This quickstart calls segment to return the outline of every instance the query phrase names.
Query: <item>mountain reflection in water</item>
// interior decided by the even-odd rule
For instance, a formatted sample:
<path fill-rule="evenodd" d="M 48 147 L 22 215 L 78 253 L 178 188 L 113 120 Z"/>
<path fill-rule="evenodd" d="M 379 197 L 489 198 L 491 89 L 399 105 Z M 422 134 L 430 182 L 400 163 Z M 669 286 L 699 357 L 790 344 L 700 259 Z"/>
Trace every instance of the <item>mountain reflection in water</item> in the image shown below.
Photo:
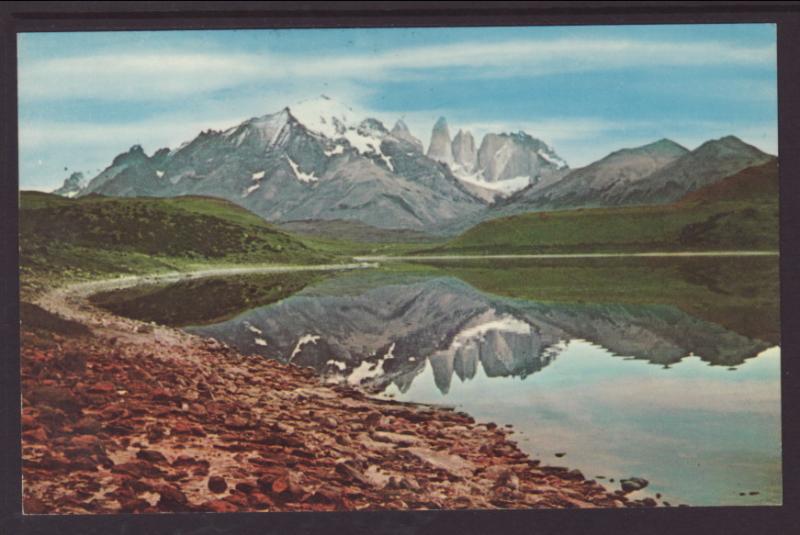
<path fill-rule="evenodd" d="M 320 375 L 381 391 L 393 384 L 404 393 L 429 361 L 437 388 L 447 394 L 455 374 L 462 382 L 474 378 L 480 366 L 487 377 L 514 376 L 524 378 L 548 366 L 571 340 L 585 340 L 614 354 L 668 366 L 692 354 L 713 365 L 736 366 L 775 344 L 742 336 L 719 325 L 693 317 L 670 305 L 549 304 L 494 296 L 479 291 L 459 279 L 448 276 L 419 277 L 377 273 L 367 277 L 340 277 L 318 284 L 281 301 L 246 312 L 230 320 L 212 325 L 187 327 L 190 332 L 222 340 L 239 350 L 314 368 Z"/>

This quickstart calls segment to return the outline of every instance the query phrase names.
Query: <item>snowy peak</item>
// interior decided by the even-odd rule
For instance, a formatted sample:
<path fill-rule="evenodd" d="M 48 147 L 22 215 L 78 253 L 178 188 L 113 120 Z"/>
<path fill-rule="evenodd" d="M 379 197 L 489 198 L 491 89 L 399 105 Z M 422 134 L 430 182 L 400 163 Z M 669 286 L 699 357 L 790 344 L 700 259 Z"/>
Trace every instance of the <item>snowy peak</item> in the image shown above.
<path fill-rule="evenodd" d="M 444 117 L 440 117 L 435 124 L 432 131 L 431 139 L 427 155 L 431 159 L 448 164 L 452 164 L 454 160 L 451 143 L 451 139 L 446 119 Z"/>
<path fill-rule="evenodd" d="M 325 95 L 321 95 L 320 97 L 301 101 L 287 108 L 294 117 L 309 130 L 322 135 L 331 139 L 336 139 L 342 137 L 348 129 L 354 129 L 358 118 L 355 111 L 349 106 Z"/>
<path fill-rule="evenodd" d="M 380 161 L 391 168 L 381 150 L 381 142 L 389 133 L 385 126 L 379 120 L 372 118 L 366 118 L 360 121 L 354 109 L 324 94 L 318 98 L 302 101 L 286 109 L 292 117 L 310 133 L 321 136 L 328 141 L 332 141 L 336 148 L 330 150 L 330 154 L 339 154 L 348 145 L 360 154 Z"/>

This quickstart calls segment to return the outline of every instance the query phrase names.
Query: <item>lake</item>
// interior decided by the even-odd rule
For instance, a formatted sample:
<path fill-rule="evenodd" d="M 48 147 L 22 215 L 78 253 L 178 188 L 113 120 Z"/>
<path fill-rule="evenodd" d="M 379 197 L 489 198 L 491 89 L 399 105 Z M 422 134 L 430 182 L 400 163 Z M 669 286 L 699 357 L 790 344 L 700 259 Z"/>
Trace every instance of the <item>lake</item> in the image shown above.
<path fill-rule="evenodd" d="M 123 315 L 175 325 L 196 334 L 221 340 L 241 351 L 313 368 L 327 381 L 351 383 L 378 395 L 400 400 L 456 406 L 479 420 L 513 427 L 519 447 L 546 464 L 572 467 L 616 490 L 622 477 L 644 477 L 650 485 L 632 496 L 656 496 L 674 505 L 757 505 L 781 503 L 780 343 L 777 258 L 746 258 L 633 258 L 479 260 L 452 262 L 388 263 L 379 269 L 331 274 L 294 273 L 198 280 L 99 294 L 95 302 Z"/>

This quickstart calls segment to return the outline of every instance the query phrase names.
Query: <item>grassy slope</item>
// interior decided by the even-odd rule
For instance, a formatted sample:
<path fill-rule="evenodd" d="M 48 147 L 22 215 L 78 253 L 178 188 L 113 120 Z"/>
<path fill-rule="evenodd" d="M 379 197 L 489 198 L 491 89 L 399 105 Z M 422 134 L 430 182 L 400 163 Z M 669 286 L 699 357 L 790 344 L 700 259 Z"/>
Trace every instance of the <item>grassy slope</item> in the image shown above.
<path fill-rule="evenodd" d="M 778 182 L 777 163 L 773 161 L 762 166 L 747 169 L 720 182 L 691 194 L 680 202 L 672 205 L 589 209 L 528 213 L 490 220 L 479 224 L 443 245 L 418 252 L 457 254 L 494 254 L 566 252 L 624 252 L 698 250 L 778 250 Z"/>
<path fill-rule="evenodd" d="M 108 274 L 165 271 L 203 264 L 263 263 L 311 263 L 329 261 L 334 254 L 321 252 L 277 229 L 252 213 L 224 200 L 202 197 L 156 198 L 112 198 L 92 196 L 74 200 L 37 192 L 22 192 L 20 198 L 20 274 L 24 285 L 36 286 L 37 282 L 79 279 Z"/>
<path fill-rule="evenodd" d="M 382 229 L 355 220 L 303 220 L 277 224 L 280 228 L 294 235 L 326 240 L 354 242 L 363 244 L 378 243 L 426 243 L 437 241 L 436 238 L 423 232 L 409 229 Z"/>

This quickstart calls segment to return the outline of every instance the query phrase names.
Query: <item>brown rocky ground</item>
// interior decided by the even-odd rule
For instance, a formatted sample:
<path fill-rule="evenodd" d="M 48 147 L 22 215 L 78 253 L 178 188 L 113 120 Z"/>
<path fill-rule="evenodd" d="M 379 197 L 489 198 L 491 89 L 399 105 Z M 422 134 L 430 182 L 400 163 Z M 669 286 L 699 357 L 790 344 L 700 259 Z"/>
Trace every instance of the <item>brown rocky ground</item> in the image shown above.
<path fill-rule="evenodd" d="M 448 409 L 374 399 L 350 387 L 322 384 L 312 371 L 237 352 L 221 344 L 172 329 L 110 316 L 87 305 L 84 298 L 90 286 L 48 293 L 37 300 L 44 309 L 33 307 L 35 314 L 50 321 L 23 322 L 21 363 L 23 403 L 22 418 L 24 508 L 26 513 L 93 513 L 207 511 L 258 511 L 611 507 L 656 505 L 651 499 L 630 500 L 620 491 L 613 493 L 577 472 L 560 467 L 544 467 L 521 452 L 505 430 L 492 424 L 478 424 L 468 415 Z M 49 314 L 54 311 L 67 322 Z"/>

